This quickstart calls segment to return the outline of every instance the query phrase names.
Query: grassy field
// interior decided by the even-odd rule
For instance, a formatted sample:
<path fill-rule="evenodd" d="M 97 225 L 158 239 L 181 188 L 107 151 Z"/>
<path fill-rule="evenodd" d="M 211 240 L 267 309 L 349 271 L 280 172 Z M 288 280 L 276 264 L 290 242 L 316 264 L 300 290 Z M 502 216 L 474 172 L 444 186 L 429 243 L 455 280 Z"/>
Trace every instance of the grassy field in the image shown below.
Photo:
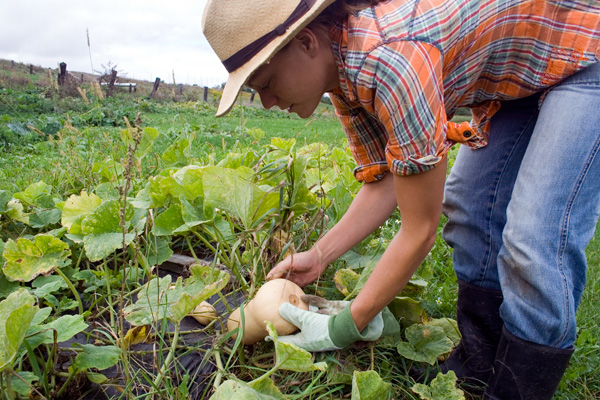
<path fill-rule="evenodd" d="M 29 77 L 29 67 L 0 61 L 0 199 L 8 199 L 0 206 L 1 248 L 20 238 L 30 240 L 44 232 L 63 239 L 73 249 L 73 259 L 64 270 L 73 287 L 58 287 L 55 298 L 43 292 L 45 304 L 52 309 L 51 319 L 77 315 L 77 303 L 67 304 L 77 290 L 91 313 L 78 313 L 92 322 L 98 313 L 108 315 L 109 329 L 98 328 L 96 341 L 115 347 L 123 346 L 125 334 L 117 304 L 133 302 L 130 292 L 143 290 L 142 282 L 131 282 L 118 271 L 140 265 L 145 244 L 142 237 L 127 248 L 99 261 L 86 261 L 86 254 L 74 237 L 64 238 L 60 222 L 39 222 L 72 196 L 79 196 L 83 191 L 102 193 L 109 198 L 107 187 L 123 189 L 126 181 L 137 202 L 162 202 L 153 208 L 155 214 L 178 207 L 183 192 L 172 190 L 165 195 L 148 186 L 148 182 L 163 182 L 160 190 L 174 183 L 168 180 L 191 164 L 206 167 L 225 162 L 252 165 L 261 177 L 261 187 L 270 186 L 298 199 L 295 214 L 282 212 L 268 221 L 254 221 L 250 229 L 231 216 L 215 217 L 238 235 L 239 240 L 212 240 L 217 225 L 185 234 L 147 235 L 157 242 L 173 248 L 199 248 L 189 243 L 217 247 L 214 255 L 233 270 L 243 271 L 235 276 L 253 287 L 277 255 L 267 251 L 269 236 L 284 226 L 293 238 L 287 243 L 300 250 L 315 240 L 341 214 L 358 188 L 351 178 L 351 162 L 341 129 L 330 106 L 324 104 L 312 119 L 303 120 L 283 112 L 261 110 L 249 104 L 249 96 L 244 94 L 232 113 L 223 118 L 213 118 L 218 92 L 212 92 L 208 103 L 202 101 L 203 89 L 185 86 L 184 96 L 177 95 L 176 88 L 164 84 L 155 100 L 147 99 L 152 83 L 141 83 L 136 94 L 121 93 L 110 99 L 101 99 L 89 83 L 79 85 L 86 90 L 86 98 L 54 88 L 52 75 L 41 69 Z M 350 398 L 353 381 L 350 369 L 375 370 L 384 382 L 391 383 L 392 399 L 419 399 L 406 372 L 415 361 L 399 356 L 395 343 L 387 343 L 317 356 L 314 360 L 328 363 L 331 372 L 277 372 L 270 377 L 288 398 L 332 399 Z M 587 250 L 589 265 L 587 286 L 577 315 L 579 334 L 575 353 L 555 399 L 600 399 L 600 328 L 596 322 L 600 312 L 600 234 L 598 230 Z M 47 355 L 58 354 L 51 340 L 38 348 L 26 349 L 7 368 L 0 363 L 0 388 L 11 388 L 1 398 L 25 398 L 23 393 L 6 383 L 30 378 L 39 392 L 61 398 L 81 396 L 89 387 L 82 383 L 86 379 L 71 370 L 56 373 Z M 219 384 L 233 378 L 248 382 L 269 373 L 273 365 L 273 345 L 267 342 L 249 349 L 221 338 L 212 325 L 208 332 L 220 339 L 204 354 L 216 366 L 201 397 L 208 398 Z M 439 239 L 418 272 L 413 294 L 429 318 L 454 318 L 456 287 L 449 248 Z M 331 268 L 319 287 L 309 287 L 320 294 L 342 298 L 333 283 L 335 269 L 353 268 L 359 272 L 383 251 L 400 225 L 398 214 Z M 130 383 L 152 387 L 160 397 L 191 398 L 186 382 L 195 378 L 162 379 L 148 371 L 128 369 L 128 358 L 121 355 L 118 362 Z M 125 136 L 137 130 L 127 127 L 126 119 L 155 135 L 148 148 L 142 139 L 136 144 L 149 152 L 127 164 L 133 153 Z M 44 277 L 16 285 L 0 276 L 0 301 L 22 287 L 40 297 Z M 175 349 L 189 351 L 165 332 L 156 334 L 160 354 L 171 354 Z M 319 194 L 309 198 L 320 206 L 310 210 L 298 196 L 312 178 L 320 184 Z M 46 185 L 43 204 L 32 198 L 31 185 L 43 181 Z M 327 156 L 301 158 L 317 143 L 321 143 Z M 28 212 L 29 220 L 7 201 L 18 197 Z M 85 369 L 84 377 L 99 380 L 98 370 Z M 156 364 L 168 367 L 171 360 L 159 354 Z M 134 393 L 130 386 L 121 387 L 123 398 Z M 304 171 L 301 180 L 291 172 Z M 220 251 L 217 244 L 228 248 Z"/>

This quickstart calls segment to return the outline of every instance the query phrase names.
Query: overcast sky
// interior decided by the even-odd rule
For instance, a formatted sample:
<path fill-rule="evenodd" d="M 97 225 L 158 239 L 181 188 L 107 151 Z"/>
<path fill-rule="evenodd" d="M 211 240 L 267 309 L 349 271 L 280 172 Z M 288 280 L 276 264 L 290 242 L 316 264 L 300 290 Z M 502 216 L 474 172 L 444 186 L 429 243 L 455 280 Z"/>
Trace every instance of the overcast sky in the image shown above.
<path fill-rule="evenodd" d="M 56 68 L 60 62 L 66 62 L 69 71 L 90 72 L 102 70 L 102 65 L 117 64 L 117 70 L 131 78 L 153 81 L 157 76 L 171 84 L 174 72 L 176 83 L 198 84 L 202 86 L 216 86 L 227 78 L 227 73 L 203 36 L 201 30 L 201 19 L 206 0 L 57 0 L 2 0 L 0 11 L 0 58 L 46 67 Z M 89 31 L 90 49 L 88 45 L 86 30 Z"/>

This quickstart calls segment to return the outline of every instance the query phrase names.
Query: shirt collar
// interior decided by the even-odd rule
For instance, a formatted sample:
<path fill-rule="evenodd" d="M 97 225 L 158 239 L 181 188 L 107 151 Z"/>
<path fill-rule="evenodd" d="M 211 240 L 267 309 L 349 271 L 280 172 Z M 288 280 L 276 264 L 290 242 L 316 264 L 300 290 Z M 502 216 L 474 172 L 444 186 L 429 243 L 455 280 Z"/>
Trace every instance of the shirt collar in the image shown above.
<path fill-rule="evenodd" d="M 357 100 L 358 98 L 350 86 L 351 84 L 346 73 L 346 67 L 345 62 L 348 49 L 348 38 L 347 19 L 342 25 L 336 28 L 336 33 L 331 36 L 339 39 L 332 41 L 332 45 L 333 53 L 338 70 L 338 75 L 340 84 L 339 88 L 332 91 L 333 94 L 342 96 L 351 101 Z"/>

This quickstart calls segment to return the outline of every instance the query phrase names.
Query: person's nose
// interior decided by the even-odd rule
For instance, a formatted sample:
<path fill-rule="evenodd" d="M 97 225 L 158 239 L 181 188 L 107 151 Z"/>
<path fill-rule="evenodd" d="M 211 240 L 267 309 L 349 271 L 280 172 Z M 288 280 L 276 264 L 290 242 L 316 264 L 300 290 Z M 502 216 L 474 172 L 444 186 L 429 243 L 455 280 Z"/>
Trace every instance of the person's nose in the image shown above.
<path fill-rule="evenodd" d="M 278 100 L 276 96 L 274 94 L 267 90 L 261 90 L 263 91 L 259 91 L 259 93 L 260 99 L 262 104 L 265 109 L 268 109 L 276 105 Z"/>

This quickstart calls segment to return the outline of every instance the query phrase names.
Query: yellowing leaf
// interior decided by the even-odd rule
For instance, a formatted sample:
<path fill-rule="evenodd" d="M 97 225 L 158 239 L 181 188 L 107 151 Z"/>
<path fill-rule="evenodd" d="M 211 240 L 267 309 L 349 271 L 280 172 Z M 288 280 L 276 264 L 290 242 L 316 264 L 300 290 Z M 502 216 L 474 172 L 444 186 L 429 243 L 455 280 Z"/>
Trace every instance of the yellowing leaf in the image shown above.
<path fill-rule="evenodd" d="M 69 230 L 76 221 L 80 221 L 86 216 L 92 213 L 102 202 L 101 198 L 92 193 L 89 195 L 83 190 L 80 195 L 71 195 L 66 201 L 63 207 L 62 211 L 61 224 Z"/>
<path fill-rule="evenodd" d="M 46 275 L 52 272 L 55 268 L 59 268 L 66 265 L 71 252 L 68 245 L 53 236 L 44 234 L 40 234 L 35 237 L 34 241 L 24 238 L 17 239 L 17 241 L 9 240 L 6 244 L 3 255 L 7 262 L 3 268 L 4 274 L 11 280 L 27 282 L 42 274 Z"/>
<path fill-rule="evenodd" d="M 406 328 L 412 325 L 425 323 L 429 320 L 427 313 L 421 302 L 410 297 L 397 296 L 392 301 L 388 307 L 395 317 L 400 320 L 403 328 Z"/>
<path fill-rule="evenodd" d="M 34 297 L 25 290 L 21 288 L 11 294 L 4 300 L 0 304 L 0 371 L 11 367 L 12 363 L 15 359 L 19 348 L 25 337 L 30 325 L 38 310 L 38 307 L 34 305 L 35 301 Z"/>
<path fill-rule="evenodd" d="M 390 392 L 391 384 L 383 381 L 376 371 L 369 370 L 371 371 L 354 371 L 352 383 L 352 395 L 351 400 L 385 400 L 390 398 Z"/>
<path fill-rule="evenodd" d="M 22 192 L 14 193 L 13 197 L 29 205 L 38 205 L 44 207 L 52 207 L 53 203 L 50 197 L 50 193 L 52 188 L 51 186 L 42 181 L 40 181 L 30 185 Z"/>
<path fill-rule="evenodd" d="M 246 167 L 241 167 L 237 169 L 231 169 L 219 167 L 206 167 L 204 175 L 203 182 L 205 198 L 208 203 L 227 212 L 240 219 L 245 228 L 252 228 L 256 223 L 278 209 L 279 203 L 279 192 L 266 192 L 257 185 L 247 179 L 247 175 L 253 171 Z"/>
<path fill-rule="evenodd" d="M 114 200 L 109 200 L 103 202 L 90 214 L 85 217 L 81 223 L 82 232 L 85 236 L 83 241 L 87 256 L 90 261 L 98 261 L 111 255 L 115 250 L 123 248 L 123 244 L 128 245 L 135 239 L 135 233 L 126 233 L 124 238 L 121 225 L 121 202 Z M 124 218 L 125 227 L 128 229 L 131 223 L 134 213 L 133 207 L 127 203 Z"/>
<path fill-rule="evenodd" d="M 210 398 L 210 400 L 280 400 L 284 398 L 280 396 L 274 396 L 270 394 L 264 394 L 258 391 L 258 390 L 243 382 L 235 380 L 227 380 L 221 384 Z"/>
<path fill-rule="evenodd" d="M 272 323 L 267 321 L 266 327 L 269 334 L 268 339 L 274 342 L 276 354 L 276 367 L 279 369 L 301 372 L 306 372 L 316 370 L 325 371 L 328 365 L 324 362 L 315 363 L 313 362 L 311 353 L 293 344 L 280 342 L 276 331 Z"/>
<path fill-rule="evenodd" d="M 29 222 L 29 216 L 24 211 L 23 205 L 20 201 L 16 199 L 12 199 L 7 203 L 6 208 L 6 215 L 10 218 L 14 220 L 28 224 Z"/>
<path fill-rule="evenodd" d="M 136 302 L 124 309 L 125 317 L 131 324 L 139 326 L 155 323 L 163 318 L 166 318 L 177 324 L 200 303 L 223 289 L 231 277 L 227 273 L 208 266 L 194 265 L 190 267 L 191 276 L 183 282 L 180 277 L 172 286 L 170 275 L 160 278 L 153 278 L 144 285 L 140 291 Z"/>
<path fill-rule="evenodd" d="M 421 400 L 465 400 L 464 392 L 456 387 L 456 380 L 457 378 L 454 371 L 449 371 L 446 375 L 440 372 L 431 382 L 429 386 L 417 383 L 410 389 L 419 395 Z"/>
<path fill-rule="evenodd" d="M 350 269 L 341 269 L 336 272 L 334 276 L 334 280 L 336 287 L 344 296 L 348 296 L 354 289 L 360 277 L 359 274 Z"/>
<path fill-rule="evenodd" d="M 442 327 L 430 325 L 422 325 L 416 324 L 409 327 L 404 331 L 408 342 L 399 342 L 397 349 L 401 355 L 409 359 L 422 362 L 426 362 L 433 365 L 439 356 L 448 352 L 452 349 L 453 343 L 446 335 Z"/>
<path fill-rule="evenodd" d="M 128 348 L 136 344 L 144 343 L 148 341 L 150 336 L 150 333 L 147 326 L 143 325 L 144 326 L 137 326 L 129 329 L 126 335 L 123 339 L 124 344 L 126 348 Z"/>

